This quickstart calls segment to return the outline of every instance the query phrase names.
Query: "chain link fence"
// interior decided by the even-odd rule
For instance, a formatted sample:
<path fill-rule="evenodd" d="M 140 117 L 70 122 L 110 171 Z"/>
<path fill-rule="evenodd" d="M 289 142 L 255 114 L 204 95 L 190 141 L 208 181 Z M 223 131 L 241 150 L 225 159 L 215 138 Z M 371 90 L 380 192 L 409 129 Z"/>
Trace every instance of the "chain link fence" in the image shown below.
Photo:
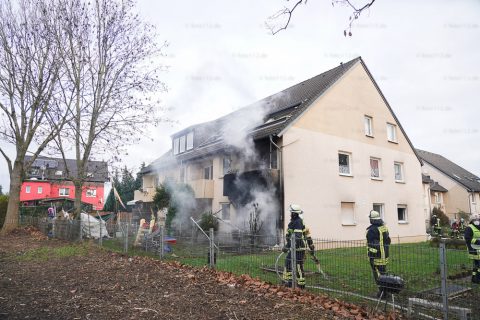
<path fill-rule="evenodd" d="M 387 275 L 396 276 L 403 280 L 403 286 L 386 288 L 390 294 L 380 300 L 377 296 L 379 289 L 374 277 L 369 263 L 365 241 L 339 241 L 328 239 L 314 239 L 315 252 L 306 251 L 303 258 L 306 290 L 327 294 L 349 301 L 389 310 L 394 309 L 412 319 L 480 319 L 480 286 L 471 282 L 472 261 L 468 257 L 465 245 L 457 240 L 426 241 L 410 243 L 417 238 L 397 238 L 390 247 L 390 256 L 386 271 Z M 141 225 L 135 223 L 109 220 L 106 223 L 92 217 L 92 221 L 68 220 L 49 221 L 36 217 L 22 220 L 21 224 L 33 224 L 48 236 L 73 241 L 84 241 L 88 239 L 108 249 L 133 255 L 144 255 L 167 260 L 176 260 L 188 265 L 201 266 L 209 265 L 217 269 L 240 275 L 245 274 L 275 284 L 284 284 L 282 277 L 285 266 L 286 253 L 282 252 L 283 240 L 276 236 L 262 236 L 239 232 L 223 233 L 210 230 L 204 231 L 192 224 L 192 228 L 184 228 L 180 230 L 168 230 L 147 224 Z M 292 267 L 293 286 L 297 285 L 297 269 Z M 291 255 L 294 259 L 298 257 L 294 251 Z"/>

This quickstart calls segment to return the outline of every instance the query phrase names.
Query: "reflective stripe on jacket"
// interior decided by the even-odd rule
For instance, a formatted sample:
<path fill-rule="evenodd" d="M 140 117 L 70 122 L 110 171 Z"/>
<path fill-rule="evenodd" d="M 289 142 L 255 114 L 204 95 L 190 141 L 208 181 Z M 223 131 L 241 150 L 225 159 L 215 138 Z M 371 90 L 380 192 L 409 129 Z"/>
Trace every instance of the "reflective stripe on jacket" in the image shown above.
<path fill-rule="evenodd" d="M 480 245 L 476 242 L 480 240 L 480 230 L 472 223 L 470 223 L 467 227 L 465 231 L 465 235 L 464 235 L 469 254 L 469 258 L 472 259 L 476 260 L 480 260 L 480 249 L 476 249 L 476 248 L 472 246 L 476 246 Z"/>
<path fill-rule="evenodd" d="M 388 228 L 384 225 L 371 225 L 367 230 L 367 243 L 368 257 L 373 259 L 375 265 L 385 265 L 388 263 L 389 253 L 389 246 L 391 242 L 389 235 Z"/>

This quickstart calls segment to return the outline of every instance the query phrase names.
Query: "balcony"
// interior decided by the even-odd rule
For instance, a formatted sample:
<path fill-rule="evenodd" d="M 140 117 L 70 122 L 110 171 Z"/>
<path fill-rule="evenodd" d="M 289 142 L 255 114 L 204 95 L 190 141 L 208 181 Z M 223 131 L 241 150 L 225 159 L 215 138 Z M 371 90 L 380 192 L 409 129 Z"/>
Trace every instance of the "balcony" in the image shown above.
<path fill-rule="evenodd" d="M 196 180 L 192 180 L 188 181 L 188 183 L 192 188 L 194 192 L 195 196 L 195 198 L 199 199 L 203 198 L 204 199 L 213 199 L 214 195 L 214 180 L 200 179 Z"/>
<path fill-rule="evenodd" d="M 155 188 L 153 187 L 145 187 L 147 188 L 143 188 L 140 190 L 135 190 L 134 193 L 134 200 L 145 202 L 151 202 L 153 201 L 153 197 L 155 193 Z"/>

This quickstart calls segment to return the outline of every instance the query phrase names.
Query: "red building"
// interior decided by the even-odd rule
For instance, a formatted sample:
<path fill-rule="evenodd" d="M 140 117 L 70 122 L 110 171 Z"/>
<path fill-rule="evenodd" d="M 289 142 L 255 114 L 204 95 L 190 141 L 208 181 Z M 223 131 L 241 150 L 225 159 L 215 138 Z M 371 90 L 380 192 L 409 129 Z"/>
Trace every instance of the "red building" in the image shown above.
<path fill-rule="evenodd" d="M 75 189 L 73 183 L 69 177 L 76 176 L 76 161 L 69 159 L 66 160 L 53 158 L 39 157 L 33 163 L 22 184 L 20 199 L 23 205 L 37 205 L 43 200 L 61 200 L 67 198 L 74 200 L 75 195 Z M 92 205 L 93 210 L 102 210 L 106 199 L 104 197 L 104 185 L 108 180 L 108 170 L 107 163 L 102 161 L 89 161 L 87 165 L 87 177 L 82 190 L 82 201 L 83 203 Z M 30 160 L 27 157 L 26 161 Z"/>

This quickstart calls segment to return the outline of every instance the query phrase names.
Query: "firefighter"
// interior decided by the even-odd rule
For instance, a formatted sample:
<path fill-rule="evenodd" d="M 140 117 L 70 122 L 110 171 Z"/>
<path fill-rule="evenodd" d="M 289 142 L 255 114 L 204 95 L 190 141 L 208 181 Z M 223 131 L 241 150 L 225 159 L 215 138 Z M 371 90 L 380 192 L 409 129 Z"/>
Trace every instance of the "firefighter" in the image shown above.
<path fill-rule="evenodd" d="M 474 214 L 470 223 L 465 230 L 464 236 L 466 243 L 468 249 L 469 257 L 473 262 L 472 278 L 471 282 L 476 284 L 480 283 L 480 215 Z"/>
<path fill-rule="evenodd" d="M 431 223 L 433 227 L 433 234 L 436 235 L 440 236 L 441 234 L 441 229 L 440 220 L 435 214 L 432 216 Z"/>
<path fill-rule="evenodd" d="M 296 204 L 292 204 L 288 207 L 291 214 L 291 219 L 288 225 L 288 228 L 286 236 L 286 244 L 282 250 L 287 253 L 283 275 L 283 279 L 289 288 L 292 286 L 292 266 L 291 251 L 292 243 L 295 247 L 296 255 L 295 254 L 296 262 L 296 274 L 297 283 L 299 288 L 305 288 L 304 265 L 305 253 L 307 246 L 313 253 L 314 249 L 313 242 L 310 237 L 304 224 L 303 220 L 300 216 L 303 212 L 300 206 Z"/>
<path fill-rule="evenodd" d="M 374 210 L 371 210 L 369 216 L 371 225 L 367 228 L 367 232 L 366 236 L 367 242 L 368 256 L 374 279 L 378 285 L 378 278 L 381 274 L 385 274 L 389 256 L 389 248 L 391 241 L 388 230 L 381 218 L 380 213 Z M 386 298 L 386 294 L 382 293 L 382 289 L 379 287 L 378 297 L 382 296 Z"/>

